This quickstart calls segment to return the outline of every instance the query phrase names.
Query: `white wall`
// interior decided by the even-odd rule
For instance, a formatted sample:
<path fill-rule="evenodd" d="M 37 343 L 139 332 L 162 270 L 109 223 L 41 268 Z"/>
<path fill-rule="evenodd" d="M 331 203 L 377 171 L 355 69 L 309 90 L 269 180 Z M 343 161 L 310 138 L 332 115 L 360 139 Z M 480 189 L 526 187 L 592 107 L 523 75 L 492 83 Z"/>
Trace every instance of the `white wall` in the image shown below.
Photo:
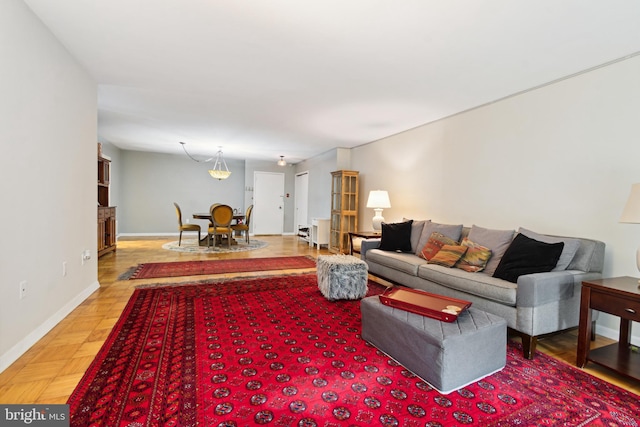
<path fill-rule="evenodd" d="M 627 275 L 639 277 L 634 254 L 640 243 L 640 225 L 622 224 L 618 222 L 632 183 L 640 182 L 640 57 L 635 57 L 549 86 L 433 123 L 354 149 L 352 155 L 352 168 L 361 172 L 360 205 L 364 207 L 369 190 L 384 189 L 389 191 L 392 207 L 383 213 L 387 222 L 409 217 L 452 223 L 475 224 L 490 228 L 515 229 L 521 226 L 545 233 L 593 238 L 606 242 L 605 277 Z M 606 315 L 599 328 L 604 326 L 616 337 L 617 319 Z M 359 223 L 370 226 L 373 210 L 364 208 L 360 214 Z M 635 342 L 640 342 L 639 325 L 635 325 Z"/>
<path fill-rule="evenodd" d="M 225 159 L 232 174 L 225 180 L 212 179 L 208 172 L 213 163 L 196 163 L 185 156 L 144 152 L 121 150 L 119 169 L 120 191 L 117 212 L 119 234 L 177 234 L 177 221 L 173 203 L 177 202 L 181 206 L 184 223 L 187 219 L 193 223 L 198 223 L 205 230 L 209 223 L 205 220 L 193 220 L 192 214 L 198 212 L 208 212 L 212 203 L 225 203 L 234 208 L 244 209 L 244 161 Z"/>
<path fill-rule="evenodd" d="M 97 241 L 96 225 L 97 129 L 97 99 L 95 83 L 22 2 L 12 0 L 0 2 L 0 150 L 0 183 L 3 207 L 0 211 L 1 236 L 0 247 L 0 366 L 1 372 L 98 287 L 96 255 Z M 27 297 L 19 299 L 19 283 L 27 280 Z M 81 252 L 89 248 L 94 256 L 82 266 Z M 67 262 L 67 274 L 63 278 L 63 262 Z"/>

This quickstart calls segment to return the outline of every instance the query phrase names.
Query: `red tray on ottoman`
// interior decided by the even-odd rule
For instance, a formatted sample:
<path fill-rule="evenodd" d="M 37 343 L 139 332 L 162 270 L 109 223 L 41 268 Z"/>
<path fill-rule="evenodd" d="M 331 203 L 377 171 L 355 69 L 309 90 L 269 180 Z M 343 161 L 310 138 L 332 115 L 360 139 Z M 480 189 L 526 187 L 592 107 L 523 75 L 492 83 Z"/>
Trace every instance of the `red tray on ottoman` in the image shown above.
<path fill-rule="evenodd" d="M 467 309 L 471 306 L 471 302 L 429 293 L 419 290 L 409 288 L 391 287 L 384 291 L 379 297 L 382 304 L 446 322 L 454 322 L 462 311 Z"/>

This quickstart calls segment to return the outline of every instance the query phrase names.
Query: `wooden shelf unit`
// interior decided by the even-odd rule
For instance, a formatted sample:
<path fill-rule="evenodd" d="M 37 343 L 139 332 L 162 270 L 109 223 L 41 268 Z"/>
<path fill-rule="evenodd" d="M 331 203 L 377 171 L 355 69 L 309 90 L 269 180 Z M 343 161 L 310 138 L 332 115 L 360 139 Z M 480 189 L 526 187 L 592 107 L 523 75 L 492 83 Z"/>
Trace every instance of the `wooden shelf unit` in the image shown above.
<path fill-rule="evenodd" d="M 110 167 L 111 160 L 98 155 L 98 174 L 97 197 L 98 201 L 97 224 L 97 235 L 98 245 L 97 252 L 99 257 L 105 254 L 116 250 L 116 208 L 109 205 Z"/>
<path fill-rule="evenodd" d="M 345 254 L 350 252 L 349 232 L 355 232 L 358 228 L 358 188 L 359 172 L 355 171 L 341 170 L 332 172 L 331 207 L 329 250 L 334 253 L 340 253 Z"/>

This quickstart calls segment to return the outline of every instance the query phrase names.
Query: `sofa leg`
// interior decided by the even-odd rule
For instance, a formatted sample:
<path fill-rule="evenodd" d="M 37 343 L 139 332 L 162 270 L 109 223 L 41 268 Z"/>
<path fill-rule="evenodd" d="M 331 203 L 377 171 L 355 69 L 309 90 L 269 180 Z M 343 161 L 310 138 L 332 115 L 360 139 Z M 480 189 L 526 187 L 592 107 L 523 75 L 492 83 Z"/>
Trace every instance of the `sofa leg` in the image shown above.
<path fill-rule="evenodd" d="M 531 336 L 523 333 L 521 333 L 521 336 L 523 348 L 523 354 L 524 358 L 529 359 L 533 359 L 536 349 L 537 339 L 535 336 Z"/>

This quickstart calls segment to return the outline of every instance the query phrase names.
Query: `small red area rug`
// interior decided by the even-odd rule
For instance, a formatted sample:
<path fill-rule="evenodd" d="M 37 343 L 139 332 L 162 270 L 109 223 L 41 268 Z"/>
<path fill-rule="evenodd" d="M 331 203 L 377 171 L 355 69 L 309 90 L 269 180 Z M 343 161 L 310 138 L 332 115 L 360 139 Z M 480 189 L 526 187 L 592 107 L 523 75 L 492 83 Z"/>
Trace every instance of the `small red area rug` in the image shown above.
<path fill-rule="evenodd" d="M 137 289 L 98 355 L 69 399 L 72 426 L 242 426 L 261 425 L 284 426 L 596 426 L 636 426 L 640 415 L 637 396 L 596 378 L 578 369 L 540 353 L 532 360 L 522 359 L 520 346 L 509 342 L 506 367 L 501 371 L 449 395 L 442 395 L 360 338 L 361 327 L 359 301 L 328 302 L 318 291 L 314 274 L 214 282 L 210 284 L 172 286 Z M 383 288 L 370 281 L 369 294 L 379 294 Z M 470 350 L 468 363 L 475 363 Z"/>
<path fill-rule="evenodd" d="M 314 258 L 306 256 L 290 256 L 288 257 L 274 257 L 216 260 L 208 260 L 173 262 L 149 263 L 140 264 L 119 277 L 119 280 L 134 279 L 142 279 L 187 276 L 243 272 L 268 271 L 274 270 L 314 268 L 316 263 Z"/>

